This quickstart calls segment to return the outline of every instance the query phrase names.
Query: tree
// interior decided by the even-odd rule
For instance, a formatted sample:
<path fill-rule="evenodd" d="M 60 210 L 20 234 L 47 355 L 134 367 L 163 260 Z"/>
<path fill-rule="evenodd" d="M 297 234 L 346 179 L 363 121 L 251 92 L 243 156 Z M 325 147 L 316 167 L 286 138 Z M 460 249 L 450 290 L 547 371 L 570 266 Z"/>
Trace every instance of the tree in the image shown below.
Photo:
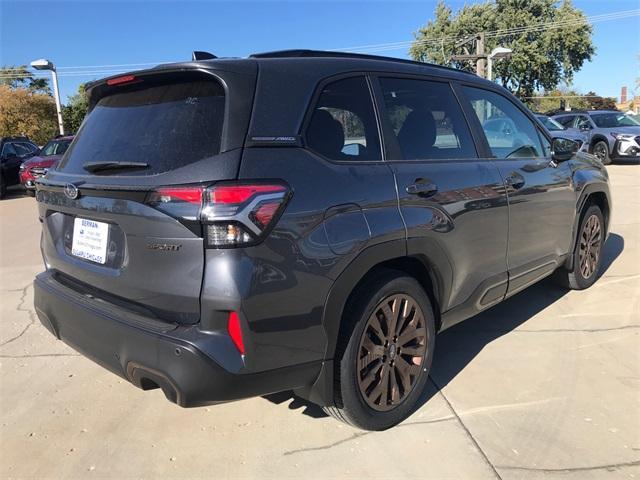
<path fill-rule="evenodd" d="M 77 132 L 88 110 L 88 97 L 85 90 L 85 85 L 81 84 L 78 88 L 78 92 L 74 95 L 68 97 L 68 101 L 66 105 L 62 107 L 62 114 L 65 131 L 72 132 Z"/>
<path fill-rule="evenodd" d="M 33 91 L 28 88 L 12 88 L 5 84 L 0 86 L 0 136 L 6 136 L 23 135 L 28 136 L 31 140 L 40 145 L 45 143 L 56 134 L 57 130 L 56 110 L 53 98 L 49 95 Z"/>
<path fill-rule="evenodd" d="M 489 52 L 498 45 L 513 49 L 511 59 L 504 59 L 494 63 L 494 74 L 501 84 L 520 97 L 531 97 L 536 90 L 553 90 L 562 82 L 569 84 L 575 72 L 581 68 L 584 62 L 590 60 L 596 51 L 591 40 L 592 28 L 585 20 L 584 14 L 573 6 L 570 0 L 565 0 L 558 6 L 556 0 L 491 0 L 481 4 L 466 5 L 454 15 L 451 9 L 441 0 L 436 7 L 434 20 L 430 20 L 416 35 L 416 39 L 410 50 L 411 56 L 417 60 L 452 66 L 474 72 L 473 64 L 466 61 L 451 61 L 451 55 L 475 53 L 470 44 L 460 45 L 460 38 L 474 37 L 477 33 L 486 32 L 485 52 Z M 558 21 L 552 28 L 524 28 Z M 515 32 L 503 32 L 515 28 L 521 28 Z"/>
<path fill-rule="evenodd" d="M 35 78 L 32 72 L 29 71 L 26 66 L 5 66 L 0 69 L 0 85 L 8 86 L 11 89 L 22 88 L 26 88 L 31 91 L 51 95 L 51 91 L 47 79 L 43 78 Z"/>
<path fill-rule="evenodd" d="M 598 96 L 595 92 L 591 91 L 585 95 L 585 100 L 588 106 L 588 108 L 598 110 L 616 110 L 616 99 L 611 97 L 604 97 Z"/>

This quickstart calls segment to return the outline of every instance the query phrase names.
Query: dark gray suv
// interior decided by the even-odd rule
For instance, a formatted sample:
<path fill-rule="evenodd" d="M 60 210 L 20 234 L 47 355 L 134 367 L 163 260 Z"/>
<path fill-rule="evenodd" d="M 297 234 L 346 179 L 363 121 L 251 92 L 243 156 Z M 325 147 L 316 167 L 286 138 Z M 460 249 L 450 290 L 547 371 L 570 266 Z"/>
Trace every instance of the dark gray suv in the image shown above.
<path fill-rule="evenodd" d="M 160 388 L 171 402 L 190 407 L 288 390 L 320 405 L 337 418 L 365 429 L 379 430 L 398 424 L 419 405 L 432 361 L 437 333 L 498 303 L 554 272 L 571 288 L 584 289 L 596 281 L 611 211 L 607 170 L 591 155 L 578 153 L 572 140 L 552 139 L 523 105 L 499 86 L 470 74 L 438 66 L 378 57 L 310 51 L 284 51 L 236 59 L 195 60 L 114 77 L 89 85 L 90 112 L 60 164 L 37 182 L 37 197 L 43 230 L 41 244 L 46 270 L 35 279 L 35 307 L 40 320 L 56 337 L 142 389 Z M 489 127 L 501 118 L 510 120 L 508 134 Z"/>

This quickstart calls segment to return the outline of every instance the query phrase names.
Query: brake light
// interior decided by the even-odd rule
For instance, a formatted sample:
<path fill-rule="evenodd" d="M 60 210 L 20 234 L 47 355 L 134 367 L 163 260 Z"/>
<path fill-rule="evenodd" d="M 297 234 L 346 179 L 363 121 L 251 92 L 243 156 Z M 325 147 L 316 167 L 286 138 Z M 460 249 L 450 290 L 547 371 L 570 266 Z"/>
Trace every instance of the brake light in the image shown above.
<path fill-rule="evenodd" d="M 119 85 L 140 81 L 142 81 L 138 79 L 133 75 L 124 75 L 124 76 L 108 79 L 106 83 L 110 86 Z"/>
<path fill-rule="evenodd" d="M 195 220 L 201 222 L 207 248 L 225 248 L 251 245 L 260 242 L 283 210 L 290 195 L 289 189 L 284 184 L 238 184 L 222 183 L 206 188 L 202 186 L 162 187 L 150 193 L 147 198 L 146 203 L 180 220 L 185 220 L 192 225 Z"/>
<path fill-rule="evenodd" d="M 229 335 L 240 354 L 244 355 L 245 351 L 242 333 L 239 316 L 235 311 L 230 311 L 228 319 L 227 328 Z"/>
<path fill-rule="evenodd" d="M 250 185 L 228 186 L 223 186 L 213 188 L 211 197 L 214 203 L 225 204 L 237 204 L 245 202 L 257 193 L 263 193 L 284 192 L 286 188 L 280 185 Z"/>

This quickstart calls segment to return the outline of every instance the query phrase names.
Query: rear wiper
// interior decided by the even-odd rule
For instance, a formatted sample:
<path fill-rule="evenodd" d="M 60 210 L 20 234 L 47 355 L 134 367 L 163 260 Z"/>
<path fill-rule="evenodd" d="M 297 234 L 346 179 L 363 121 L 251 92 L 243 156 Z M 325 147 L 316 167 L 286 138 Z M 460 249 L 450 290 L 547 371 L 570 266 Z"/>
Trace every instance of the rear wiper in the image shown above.
<path fill-rule="evenodd" d="M 150 164 L 143 162 L 119 161 L 104 161 L 100 162 L 87 162 L 83 164 L 83 168 L 88 171 L 93 173 L 94 172 L 110 170 L 128 169 L 143 168 L 148 168 Z"/>

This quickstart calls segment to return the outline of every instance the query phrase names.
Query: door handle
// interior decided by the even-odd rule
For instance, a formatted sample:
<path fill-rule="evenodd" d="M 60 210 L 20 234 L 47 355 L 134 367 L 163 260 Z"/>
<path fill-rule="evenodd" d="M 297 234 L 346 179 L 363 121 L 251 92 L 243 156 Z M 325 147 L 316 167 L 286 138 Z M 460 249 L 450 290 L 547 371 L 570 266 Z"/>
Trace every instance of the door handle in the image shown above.
<path fill-rule="evenodd" d="M 436 185 L 432 183 L 420 182 L 420 179 L 417 179 L 415 183 L 406 187 L 407 193 L 414 195 L 422 196 L 423 197 L 432 195 L 436 193 L 438 189 Z"/>
<path fill-rule="evenodd" d="M 515 189 L 518 189 L 523 187 L 525 183 L 525 178 L 521 175 L 516 172 L 513 172 L 513 173 L 506 177 L 505 179 L 505 183 Z"/>

